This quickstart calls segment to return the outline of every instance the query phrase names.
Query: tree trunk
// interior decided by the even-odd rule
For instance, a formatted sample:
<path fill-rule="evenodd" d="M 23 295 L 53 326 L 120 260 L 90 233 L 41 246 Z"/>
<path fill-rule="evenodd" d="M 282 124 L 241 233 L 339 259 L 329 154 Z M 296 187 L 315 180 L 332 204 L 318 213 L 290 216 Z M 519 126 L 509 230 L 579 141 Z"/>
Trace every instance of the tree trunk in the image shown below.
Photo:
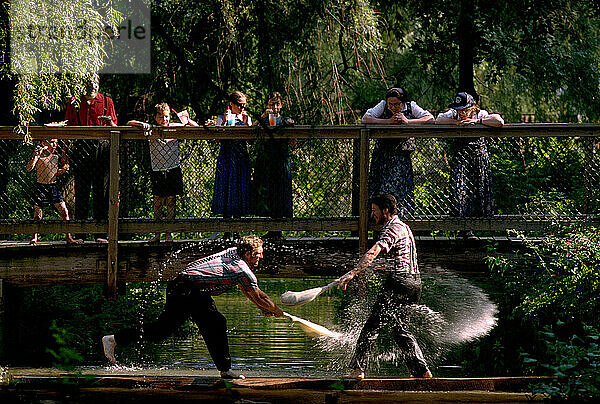
<path fill-rule="evenodd" d="M 477 102 L 478 98 L 474 86 L 473 67 L 473 61 L 474 49 L 476 42 L 474 26 L 474 15 L 475 9 L 474 4 L 474 0 L 461 0 L 460 11 L 457 30 L 457 34 L 459 46 L 459 91 L 465 91 L 472 95 Z"/>

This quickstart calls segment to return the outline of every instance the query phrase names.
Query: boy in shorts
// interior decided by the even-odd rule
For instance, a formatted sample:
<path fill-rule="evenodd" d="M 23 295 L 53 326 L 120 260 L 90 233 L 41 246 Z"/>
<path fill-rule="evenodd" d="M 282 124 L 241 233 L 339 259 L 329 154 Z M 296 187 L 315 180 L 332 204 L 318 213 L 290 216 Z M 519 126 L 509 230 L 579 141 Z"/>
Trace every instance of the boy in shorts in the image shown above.
<path fill-rule="evenodd" d="M 134 120 L 126 122 L 128 126 L 138 126 L 147 131 L 149 142 L 152 172 L 151 173 L 151 179 L 154 198 L 154 215 L 155 219 L 174 219 L 175 213 L 176 195 L 183 194 L 183 181 L 178 152 L 178 143 L 177 139 L 163 139 L 159 137 L 158 132 L 151 132 L 152 125 L 148 123 Z M 182 126 L 184 124 L 170 123 L 170 119 L 171 109 L 167 103 L 160 103 L 155 106 L 155 121 L 158 126 Z M 161 233 L 157 233 L 154 237 L 147 242 L 159 242 L 161 237 Z M 165 236 L 165 241 L 172 241 L 172 234 L 166 231 Z M 189 123 L 193 126 L 198 126 L 193 120 L 189 119 Z"/>
<path fill-rule="evenodd" d="M 43 207 L 53 204 L 56 209 L 63 220 L 69 220 L 69 213 L 62 195 L 56 183 L 56 179 L 59 175 L 63 175 L 68 171 L 69 167 L 55 152 L 58 143 L 57 139 L 50 139 L 48 140 L 43 140 L 41 144 L 35 147 L 34 155 L 25 168 L 29 171 L 36 169 L 37 179 L 33 198 L 34 204 L 34 220 L 41 220 L 43 213 Z M 67 233 L 65 237 L 67 244 L 80 244 L 84 241 L 80 239 L 73 239 L 70 233 Z M 38 238 L 37 233 L 34 233 L 30 241 L 32 245 L 37 244 Z M 61 168 L 58 167 L 62 164 Z"/>

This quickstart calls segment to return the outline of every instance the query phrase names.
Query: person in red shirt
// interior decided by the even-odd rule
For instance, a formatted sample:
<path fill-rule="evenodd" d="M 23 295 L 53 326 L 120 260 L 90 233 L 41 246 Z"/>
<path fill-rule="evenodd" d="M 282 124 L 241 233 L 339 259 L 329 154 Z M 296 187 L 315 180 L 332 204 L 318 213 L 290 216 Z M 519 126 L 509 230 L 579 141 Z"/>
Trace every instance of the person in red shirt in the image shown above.
<path fill-rule="evenodd" d="M 75 183 L 75 205 L 74 218 L 80 220 L 88 219 L 88 214 L 90 191 L 92 191 L 93 203 L 93 219 L 98 220 L 107 220 L 109 197 L 108 192 L 109 178 L 110 146 L 108 140 L 76 140 L 71 149 L 70 157 Z M 117 126 L 117 119 L 114 104 L 112 99 L 98 92 L 99 88 L 99 76 L 95 74 L 85 82 L 85 93 L 79 97 L 73 97 L 67 106 L 65 119 L 68 126 Z M 97 233 L 96 242 L 106 242 L 105 235 Z"/>

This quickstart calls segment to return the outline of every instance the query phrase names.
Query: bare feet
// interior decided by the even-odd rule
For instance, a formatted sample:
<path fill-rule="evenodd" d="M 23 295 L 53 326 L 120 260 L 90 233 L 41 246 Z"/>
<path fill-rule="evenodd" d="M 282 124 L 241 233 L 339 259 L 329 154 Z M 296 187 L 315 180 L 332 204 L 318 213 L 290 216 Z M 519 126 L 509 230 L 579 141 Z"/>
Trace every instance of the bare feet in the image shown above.
<path fill-rule="evenodd" d="M 81 239 L 73 239 L 70 235 L 66 237 L 66 243 L 69 244 L 83 244 L 83 240 Z"/>
<path fill-rule="evenodd" d="M 365 378 L 365 374 L 362 370 L 358 369 L 354 369 L 351 373 L 345 376 L 345 378 L 349 379 L 362 380 Z"/>

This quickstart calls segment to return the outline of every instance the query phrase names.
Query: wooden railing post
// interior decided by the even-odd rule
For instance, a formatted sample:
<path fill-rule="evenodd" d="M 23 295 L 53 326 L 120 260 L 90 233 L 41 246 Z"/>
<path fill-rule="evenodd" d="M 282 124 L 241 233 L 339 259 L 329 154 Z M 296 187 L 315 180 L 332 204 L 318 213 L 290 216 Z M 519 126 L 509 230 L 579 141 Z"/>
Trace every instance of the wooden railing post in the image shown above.
<path fill-rule="evenodd" d="M 367 251 L 368 231 L 368 223 L 370 211 L 368 204 L 368 183 L 369 161 L 369 145 L 370 131 L 366 128 L 362 128 L 360 132 L 360 166 L 359 203 L 359 223 L 358 227 L 359 239 L 359 253 L 362 254 Z"/>
<path fill-rule="evenodd" d="M 119 174 L 120 166 L 119 161 L 120 135 L 120 131 L 111 131 L 110 146 L 110 172 L 109 195 L 108 239 L 108 252 L 106 290 L 106 297 L 110 299 L 115 299 L 117 294 L 118 242 L 118 226 L 119 204 Z"/>

